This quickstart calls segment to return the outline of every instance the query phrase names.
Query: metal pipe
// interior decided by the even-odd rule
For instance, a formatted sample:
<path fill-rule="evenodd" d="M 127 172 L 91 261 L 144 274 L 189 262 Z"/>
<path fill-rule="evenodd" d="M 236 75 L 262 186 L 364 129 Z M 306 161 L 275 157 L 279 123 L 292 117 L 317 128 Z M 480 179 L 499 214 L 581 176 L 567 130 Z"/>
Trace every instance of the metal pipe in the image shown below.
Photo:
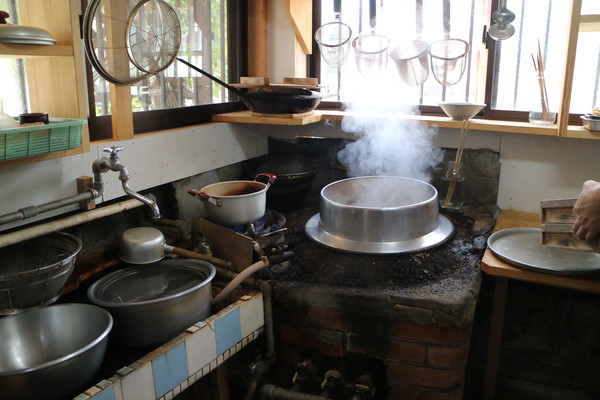
<path fill-rule="evenodd" d="M 326 400 L 328 399 L 321 396 L 297 392 L 292 391 L 269 384 L 266 384 L 261 387 L 260 392 L 260 399 L 263 400 Z"/>
<path fill-rule="evenodd" d="M 34 217 L 40 214 L 60 208 L 83 201 L 86 201 L 98 198 L 101 194 L 97 190 L 89 188 L 88 191 L 72 196 L 35 206 L 31 206 L 23 208 L 11 213 L 0 216 L 0 225 L 9 223 Z"/>
<path fill-rule="evenodd" d="M 17 231 L 5 234 L 0 236 L 0 248 L 50 233 L 56 232 L 66 228 L 76 226 L 80 224 L 88 222 L 112 215 L 142 206 L 144 204 L 136 199 L 131 199 L 125 201 L 102 207 L 71 216 L 61 219 L 41 224 Z"/>

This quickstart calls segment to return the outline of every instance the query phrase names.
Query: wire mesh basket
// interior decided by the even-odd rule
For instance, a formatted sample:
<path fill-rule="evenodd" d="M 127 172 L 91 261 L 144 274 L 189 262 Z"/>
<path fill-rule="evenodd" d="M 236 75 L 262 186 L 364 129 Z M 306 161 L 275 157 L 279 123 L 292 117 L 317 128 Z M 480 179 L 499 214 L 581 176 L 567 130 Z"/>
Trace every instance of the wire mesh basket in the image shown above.
<path fill-rule="evenodd" d="M 23 309 L 47 305 L 53 303 L 60 297 L 63 288 L 72 272 L 76 257 L 82 247 L 80 239 L 68 233 L 59 232 L 36 238 L 17 244 L 0 249 L 0 315 L 14 314 Z"/>
<path fill-rule="evenodd" d="M 43 154 L 59 151 L 77 148 L 81 145 L 81 136 L 82 126 L 88 121 L 79 119 L 51 118 L 48 124 L 24 126 L 16 128 L 0 129 L 0 161 L 33 156 Z"/>

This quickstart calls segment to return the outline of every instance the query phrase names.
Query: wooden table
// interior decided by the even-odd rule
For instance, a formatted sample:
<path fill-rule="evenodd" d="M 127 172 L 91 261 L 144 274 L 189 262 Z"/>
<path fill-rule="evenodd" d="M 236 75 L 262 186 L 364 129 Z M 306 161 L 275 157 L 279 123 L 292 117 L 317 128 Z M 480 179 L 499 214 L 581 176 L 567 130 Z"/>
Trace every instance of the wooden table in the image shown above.
<path fill-rule="evenodd" d="M 545 285 L 581 291 L 591 293 L 600 294 L 600 275 L 577 277 L 563 276 L 540 273 L 512 266 L 495 256 L 489 248 L 484 253 L 481 266 L 482 271 L 495 278 L 495 283 L 486 366 L 483 393 L 483 400 L 489 400 L 494 399 L 500 351 L 501 347 L 504 316 L 507 296 L 508 280 L 513 279 Z M 501 212 L 495 227 L 495 231 L 516 227 L 540 227 L 541 223 L 539 214 L 521 212 L 519 211 L 506 210 Z"/>

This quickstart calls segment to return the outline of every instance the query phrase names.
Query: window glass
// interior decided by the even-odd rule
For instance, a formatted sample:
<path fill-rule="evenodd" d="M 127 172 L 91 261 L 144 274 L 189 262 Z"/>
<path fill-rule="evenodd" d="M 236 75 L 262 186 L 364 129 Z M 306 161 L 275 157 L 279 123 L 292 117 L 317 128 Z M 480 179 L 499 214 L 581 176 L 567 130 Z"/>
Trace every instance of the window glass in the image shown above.
<path fill-rule="evenodd" d="M 325 100 L 351 102 L 362 95 L 356 91 L 356 83 L 372 80 L 403 97 L 404 101 L 414 104 L 435 105 L 441 101 L 475 101 L 478 96 L 482 97 L 481 88 L 477 86 L 478 62 L 485 59 L 485 47 L 481 39 L 488 5 L 478 0 L 436 0 L 392 1 L 344 0 L 337 20 L 333 0 L 321 0 L 321 23 L 341 22 L 351 28 L 352 36 L 348 43 L 348 57 L 341 67 L 326 62 L 325 57 L 321 58 L 320 83 L 328 87 L 324 90 Z M 371 45 L 375 34 L 381 36 L 385 42 L 389 41 L 387 52 L 378 60 L 371 54 L 379 49 Z M 319 46 L 321 54 L 337 50 L 329 42 Z M 375 18 L 371 19 L 371 5 L 375 5 Z M 435 55 L 434 59 L 427 53 L 430 45 Z M 369 63 L 370 68 L 363 67 L 365 63 Z M 362 40 L 367 44 L 361 48 Z"/>
<path fill-rule="evenodd" d="M 483 43 L 483 33 L 493 22 L 490 18 L 498 3 L 489 1 L 455 0 L 372 1 L 366 0 L 344 0 L 339 14 L 334 11 L 334 0 L 321 0 L 321 23 L 342 22 L 352 29 L 351 44 L 358 37 L 375 33 L 389 39 L 389 53 L 375 72 L 361 73 L 357 65 L 361 53 L 350 44 L 346 61 L 340 67 L 327 62 L 326 55 L 337 48 L 320 45 L 320 83 L 325 85 L 325 100 L 350 102 L 360 97 L 359 84 L 367 80 L 377 80 L 377 84 L 394 93 L 405 102 L 424 106 L 436 105 L 441 101 L 487 102 L 491 111 L 528 112 L 540 101 L 541 87 L 533 60 L 540 56 L 544 69 L 545 88 L 550 107 L 557 111 L 560 101 L 571 8 L 571 1 L 541 0 L 536 1 L 514 0 L 507 2 L 507 8 L 515 14 L 513 25 L 516 31 L 509 39 L 495 41 L 488 36 L 487 43 Z M 600 32 L 581 32 L 579 36 L 570 113 L 584 113 L 599 103 L 600 59 Z M 457 82 L 447 82 L 442 86 L 443 77 L 456 73 L 459 59 L 450 57 L 435 57 L 452 49 L 434 50 L 435 43 L 447 38 L 465 40 L 470 46 L 463 74 Z M 582 14 L 600 14 L 600 3 L 596 0 L 583 0 Z M 425 42 L 429 47 L 419 60 L 417 47 L 411 44 L 416 40 Z M 377 6 L 374 32 L 369 20 L 370 6 L 373 2 Z M 435 71 L 441 72 L 435 80 Z M 445 23 L 444 15 L 450 16 Z"/>
<path fill-rule="evenodd" d="M 227 11 L 228 1 L 212 0 L 199 1 L 189 0 L 166 0 L 177 13 L 181 25 L 182 39 L 178 56 L 222 79 L 227 80 L 228 72 L 228 53 Z M 158 74 L 131 85 L 132 107 L 133 112 L 159 110 L 224 102 L 227 98 L 227 94 L 222 88 L 212 84 L 210 80 L 181 63 L 174 61 L 170 66 Z M 110 114 L 109 83 L 93 71 L 95 113 L 98 116 Z"/>

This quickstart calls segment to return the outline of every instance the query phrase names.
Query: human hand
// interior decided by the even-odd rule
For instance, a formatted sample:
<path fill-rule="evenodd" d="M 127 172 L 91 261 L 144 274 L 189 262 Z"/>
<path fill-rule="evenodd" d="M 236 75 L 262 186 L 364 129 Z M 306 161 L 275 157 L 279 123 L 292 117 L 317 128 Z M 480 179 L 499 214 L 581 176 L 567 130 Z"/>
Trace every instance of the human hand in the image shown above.
<path fill-rule="evenodd" d="M 573 232 L 576 237 L 589 243 L 594 245 L 598 244 L 600 231 L 600 182 L 589 180 L 583 184 L 582 190 L 577 201 L 574 206 L 573 211 L 575 217 L 575 221 L 573 225 Z"/>

